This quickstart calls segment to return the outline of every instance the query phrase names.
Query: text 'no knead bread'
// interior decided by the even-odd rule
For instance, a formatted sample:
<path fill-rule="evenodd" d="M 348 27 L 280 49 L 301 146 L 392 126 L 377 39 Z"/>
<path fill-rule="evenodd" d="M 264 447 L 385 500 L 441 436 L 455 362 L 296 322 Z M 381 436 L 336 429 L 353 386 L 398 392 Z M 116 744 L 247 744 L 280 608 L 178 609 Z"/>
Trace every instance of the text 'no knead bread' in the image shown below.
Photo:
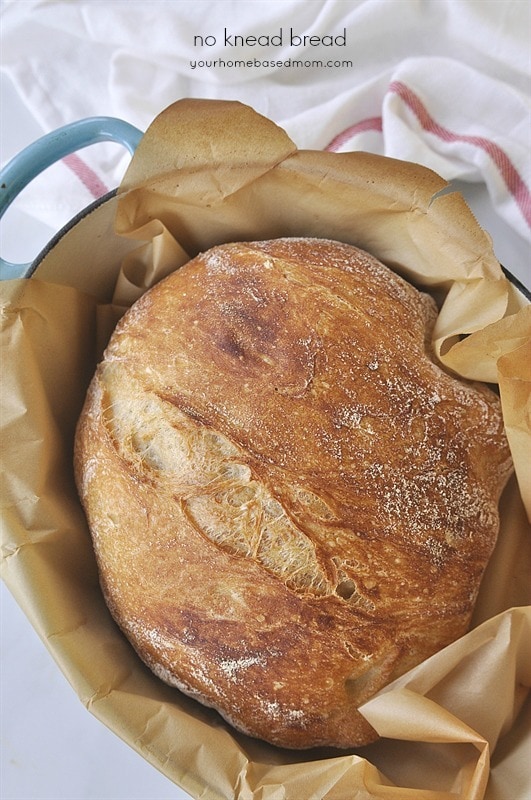
<path fill-rule="evenodd" d="M 119 322 L 90 387 L 77 430 L 75 460 L 76 479 L 93 538 L 104 595 L 114 617 L 145 663 L 162 679 L 217 710 L 237 729 L 282 747 L 360 746 L 378 737 L 356 708 L 380 688 L 466 632 L 482 576 L 498 535 L 498 499 L 512 468 L 498 397 L 485 386 L 462 381 L 437 365 L 429 343 L 437 312 L 435 302 L 360 249 L 328 240 L 288 238 L 261 242 L 221 245 L 201 254 L 144 294 Z"/>

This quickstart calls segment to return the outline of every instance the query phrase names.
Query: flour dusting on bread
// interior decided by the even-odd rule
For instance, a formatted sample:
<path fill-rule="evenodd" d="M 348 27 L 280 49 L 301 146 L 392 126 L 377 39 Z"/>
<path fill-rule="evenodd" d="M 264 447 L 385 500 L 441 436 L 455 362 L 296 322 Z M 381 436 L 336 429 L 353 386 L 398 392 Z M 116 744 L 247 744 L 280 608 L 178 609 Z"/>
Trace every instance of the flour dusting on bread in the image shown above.
<path fill-rule="evenodd" d="M 144 661 L 160 678 L 215 709 L 237 729 L 283 747 L 360 746 L 378 737 L 357 708 L 384 685 L 466 632 L 482 577 L 498 535 L 498 499 L 512 469 L 498 397 L 488 387 L 459 379 L 437 363 L 430 344 L 437 311 L 436 303 L 363 250 L 324 239 L 291 238 L 222 245 L 201 254 L 146 293 L 120 321 L 93 380 L 76 434 L 75 474 L 93 537 L 103 592 L 113 615 Z"/>

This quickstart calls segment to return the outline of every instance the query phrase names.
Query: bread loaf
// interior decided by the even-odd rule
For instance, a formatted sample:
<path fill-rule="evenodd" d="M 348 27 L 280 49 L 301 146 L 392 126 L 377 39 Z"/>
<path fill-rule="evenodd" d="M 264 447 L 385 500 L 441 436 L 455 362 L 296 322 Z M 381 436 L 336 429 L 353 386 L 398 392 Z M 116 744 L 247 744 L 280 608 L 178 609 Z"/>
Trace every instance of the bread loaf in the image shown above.
<path fill-rule="evenodd" d="M 437 310 L 434 302 L 367 253 L 348 245 L 324 239 L 289 239 L 221 245 L 198 256 L 150 290 L 122 317 L 91 384 L 76 434 L 75 475 L 93 538 L 103 593 L 114 618 L 146 664 L 163 680 L 214 709 L 239 730 L 285 748 L 362 746 L 378 737 L 357 708 L 386 684 L 466 632 L 483 573 L 498 535 L 498 498 L 512 468 L 498 398 L 489 388 L 460 380 L 437 365 L 429 344 Z"/>

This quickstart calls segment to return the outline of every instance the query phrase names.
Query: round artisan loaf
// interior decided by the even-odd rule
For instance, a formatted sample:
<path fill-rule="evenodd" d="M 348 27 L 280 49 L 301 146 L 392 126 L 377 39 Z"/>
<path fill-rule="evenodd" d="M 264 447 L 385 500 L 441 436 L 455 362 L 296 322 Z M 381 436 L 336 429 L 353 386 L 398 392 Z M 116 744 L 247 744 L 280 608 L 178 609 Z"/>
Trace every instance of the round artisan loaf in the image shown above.
<path fill-rule="evenodd" d="M 435 364 L 429 341 L 436 314 L 435 303 L 362 250 L 338 242 L 296 238 L 222 245 L 200 255 L 147 292 L 120 321 L 91 385 L 76 434 L 75 475 L 91 529 L 105 598 L 114 617 L 147 665 L 164 680 L 215 709 L 240 730 L 283 747 L 360 746 L 378 737 L 356 708 L 393 679 L 466 632 L 482 575 L 498 535 L 498 498 L 512 468 L 498 398 L 490 389 L 458 380 Z"/>

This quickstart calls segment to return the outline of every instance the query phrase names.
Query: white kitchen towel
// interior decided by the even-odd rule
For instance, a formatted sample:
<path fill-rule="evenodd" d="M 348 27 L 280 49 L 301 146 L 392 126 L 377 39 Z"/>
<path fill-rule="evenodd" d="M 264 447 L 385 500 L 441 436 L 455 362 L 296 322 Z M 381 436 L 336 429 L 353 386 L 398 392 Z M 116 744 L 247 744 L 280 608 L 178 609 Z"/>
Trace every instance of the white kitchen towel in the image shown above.
<path fill-rule="evenodd" d="M 314 0 L 141 0 L 2 0 L 0 22 L 0 68 L 9 76 L 28 109 L 46 132 L 79 118 L 100 115 L 117 116 L 144 130 L 163 108 L 182 97 L 240 99 L 282 126 L 300 148 L 371 151 L 424 164 L 449 179 L 485 184 L 496 212 L 515 233 L 531 243 L 531 4 L 526 0 Z M 101 145 L 81 151 L 50 171 L 45 200 L 30 189 L 24 194 L 24 210 L 55 227 L 119 182 L 129 157 L 116 145 Z"/>

